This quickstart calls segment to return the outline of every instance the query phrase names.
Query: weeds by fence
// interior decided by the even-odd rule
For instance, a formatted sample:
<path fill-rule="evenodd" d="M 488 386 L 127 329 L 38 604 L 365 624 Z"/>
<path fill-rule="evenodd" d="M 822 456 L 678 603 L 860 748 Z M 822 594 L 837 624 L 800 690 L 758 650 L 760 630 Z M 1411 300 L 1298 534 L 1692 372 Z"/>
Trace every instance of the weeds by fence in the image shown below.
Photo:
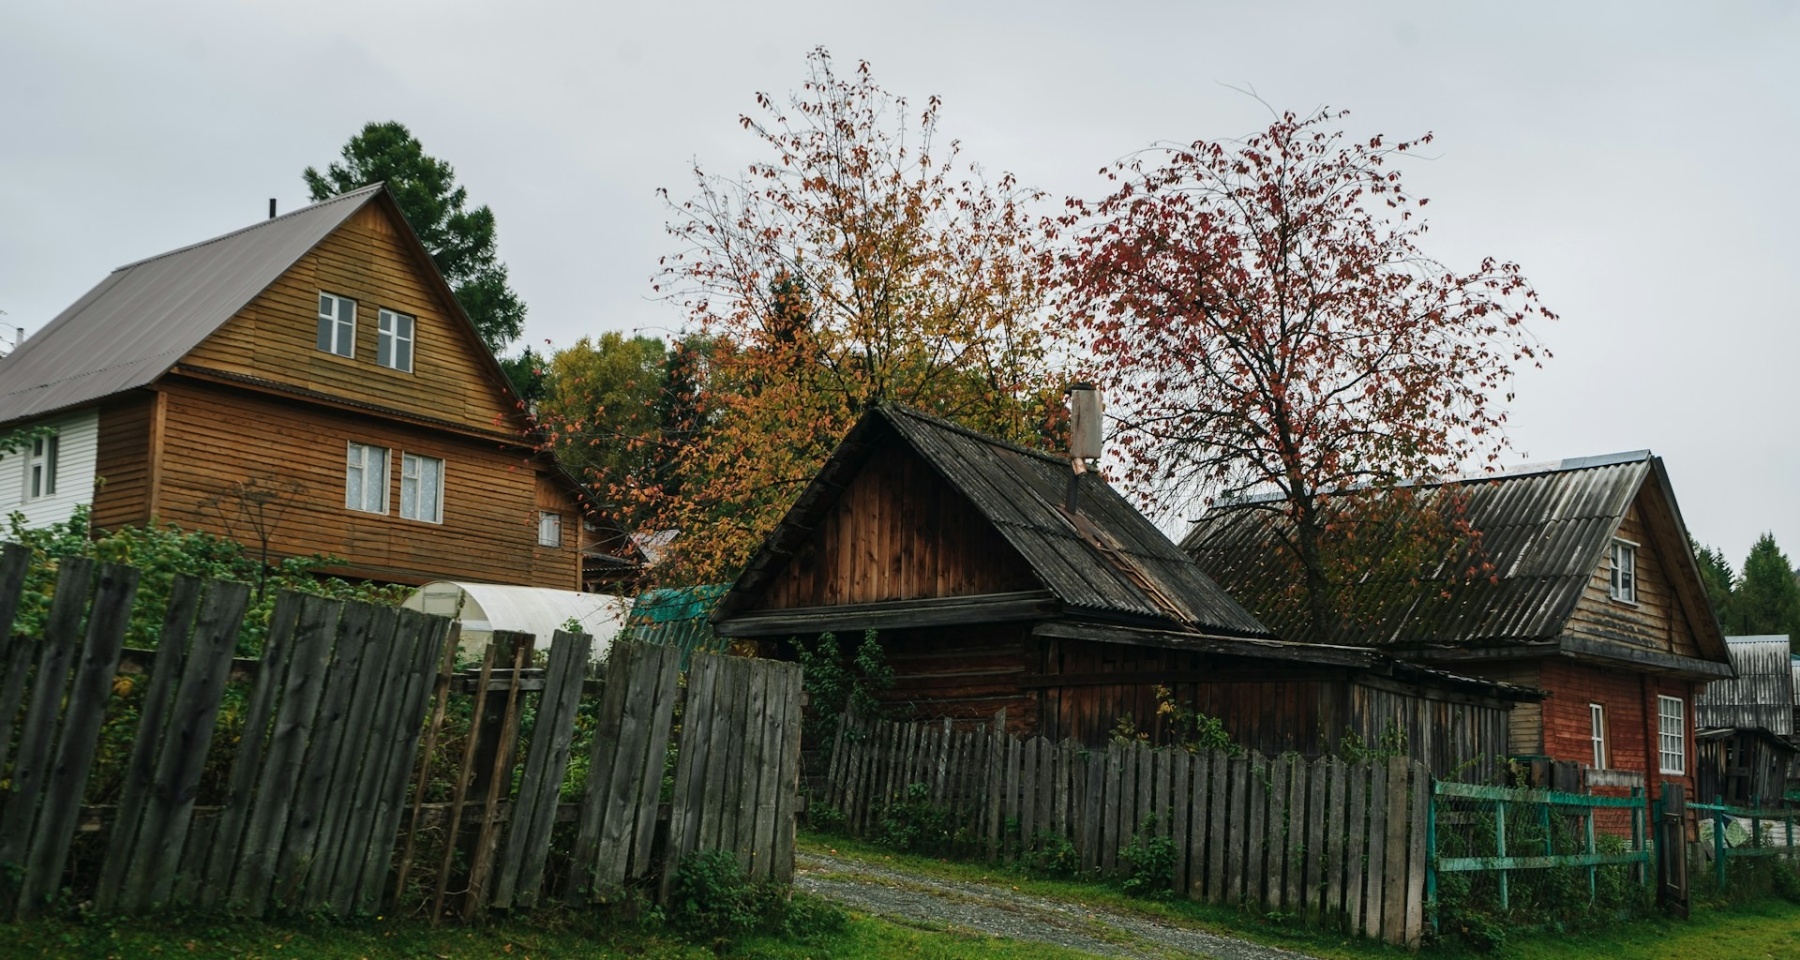
<path fill-rule="evenodd" d="M 261 660 L 252 667 L 230 657 L 249 598 L 244 585 L 176 578 L 156 649 L 133 658 L 150 666 L 147 678 L 118 675 L 137 576 L 129 567 L 63 558 L 47 618 L 34 636 L 11 631 L 30 551 L 8 544 L 0 558 L 0 914 L 28 918 L 67 896 L 102 913 L 135 913 L 174 904 L 246 914 L 299 911 L 345 916 L 395 909 L 475 920 L 489 910 L 528 908 L 553 895 L 580 902 L 610 899 L 663 873 L 690 851 L 726 850 L 747 879 L 790 879 L 799 748 L 800 672 L 796 665 L 696 653 L 691 687 L 681 686 L 676 648 L 615 644 L 597 702 L 581 699 L 590 639 L 558 632 L 538 667 L 531 636 L 499 634 L 476 672 L 458 674 L 448 620 L 388 607 L 286 593 L 276 602 Z"/>
<path fill-rule="evenodd" d="M 822 802 L 841 812 L 850 833 L 974 854 L 996 861 L 1067 865 L 1125 876 L 1138 885 L 1217 903 L 1248 904 L 1416 947 L 1422 936 L 1429 778 L 1421 765 L 1400 757 L 1348 764 L 1336 759 L 1205 753 L 1116 741 L 1103 750 L 1006 735 L 1003 713 L 989 727 L 898 723 L 846 717 L 834 744 Z"/>
<path fill-rule="evenodd" d="M 1715 890 L 1723 892 L 1731 888 L 1734 875 L 1755 872 L 1751 865 L 1771 860 L 1790 868 L 1800 864 L 1800 808 L 1735 807 L 1716 803 L 1691 803 L 1687 806 L 1698 816 L 1699 842 L 1711 853 Z"/>

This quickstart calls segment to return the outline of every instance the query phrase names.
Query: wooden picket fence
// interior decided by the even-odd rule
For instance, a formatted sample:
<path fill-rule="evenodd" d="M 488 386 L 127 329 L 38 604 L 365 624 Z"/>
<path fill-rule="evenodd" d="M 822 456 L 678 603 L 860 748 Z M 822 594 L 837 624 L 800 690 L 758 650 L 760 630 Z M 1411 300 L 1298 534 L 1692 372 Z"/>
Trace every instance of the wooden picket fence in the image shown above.
<path fill-rule="evenodd" d="M 610 900 L 632 886 L 666 892 L 673 865 L 693 850 L 735 852 L 747 877 L 791 881 L 802 695 L 798 665 L 696 653 L 684 688 L 676 649 L 621 642 L 611 650 L 603 681 L 586 678 L 591 639 L 558 631 L 542 667 L 534 666 L 532 636 L 498 633 L 478 670 L 457 672 L 451 622 L 407 610 L 293 594 L 278 597 L 260 662 L 231 658 L 250 596 L 243 584 L 176 578 L 154 652 L 123 648 L 139 574 L 129 567 L 64 558 L 42 628 L 32 636 L 13 633 L 31 552 L 9 544 L 0 555 L 0 875 L 0 919 L 38 915 L 66 891 L 101 913 L 131 914 L 175 905 L 249 915 L 299 911 L 351 917 L 405 906 L 438 919 L 532 908 L 552 894 L 577 903 Z M 105 726 L 130 715 L 116 713 L 122 659 L 147 672 L 115 803 L 85 805 Z M 237 741 L 217 738 L 230 755 L 228 782 L 213 803 L 199 804 L 203 776 L 231 679 L 246 674 L 249 688 L 231 707 L 243 720 Z M 592 734 L 580 802 L 563 802 L 584 696 L 598 686 L 599 700 L 587 699 Z M 445 747 L 459 759 L 452 774 L 431 767 Z M 470 716 L 467 732 L 453 731 L 450 715 Z M 672 797 L 664 784 L 673 750 Z"/>
<path fill-rule="evenodd" d="M 1113 742 L 1103 749 L 1007 735 L 1002 711 L 989 726 L 887 722 L 845 717 L 829 758 L 823 802 L 841 811 L 852 835 L 872 835 L 902 803 L 923 801 L 946 810 L 992 861 L 1010 861 L 1054 845 L 1071 844 L 1082 869 L 1112 873 L 1126 866 L 1121 853 L 1140 836 L 1166 839 L 1175 854 L 1173 890 L 1192 899 L 1281 911 L 1357 934 L 1415 948 L 1421 943 L 1425 916 L 1426 829 L 1432 782 L 1422 764 L 1400 757 L 1349 763 L 1333 758 L 1270 757 Z"/>

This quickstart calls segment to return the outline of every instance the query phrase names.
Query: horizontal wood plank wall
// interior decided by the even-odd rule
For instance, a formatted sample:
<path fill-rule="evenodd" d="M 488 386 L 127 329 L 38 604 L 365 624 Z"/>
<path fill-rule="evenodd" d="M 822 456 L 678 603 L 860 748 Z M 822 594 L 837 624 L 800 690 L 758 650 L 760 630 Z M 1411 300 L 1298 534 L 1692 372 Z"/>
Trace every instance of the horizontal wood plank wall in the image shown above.
<path fill-rule="evenodd" d="M 531 582 L 553 586 L 560 577 L 569 584 L 563 589 L 582 590 L 580 561 L 571 565 L 570 554 L 579 552 L 584 524 L 573 493 L 568 484 L 541 470 L 535 478 L 535 502 L 532 561 L 533 567 Z M 561 537 L 557 547 L 545 547 L 536 538 L 537 514 L 543 512 L 556 513 L 561 519 Z"/>
<path fill-rule="evenodd" d="M 297 481 L 304 489 L 275 525 L 271 549 L 278 555 L 334 554 L 348 559 L 347 575 L 409 583 L 452 578 L 568 589 L 579 574 L 579 556 L 571 542 L 554 552 L 565 559 L 559 569 L 538 555 L 535 467 L 523 451 L 507 451 L 490 443 L 290 403 L 231 388 L 170 378 L 163 386 L 167 399 L 160 498 L 152 512 L 161 520 L 255 543 L 241 524 L 228 530 L 217 508 L 205 505 L 231 482 L 259 478 Z M 389 509 L 386 516 L 349 510 L 344 506 L 346 450 L 350 440 L 390 448 Z M 445 460 L 443 522 L 438 525 L 399 517 L 402 450 Z"/>
<path fill-rule="evenodd" d="M 106 402 L 100 409 L 95 491 L 92 521 L 96 530 L 111 531 L 145 523 L 149 517 L 148 497 L 151 421 L 155 395 L 147 390 L 120 395 Z"/>
<path fill-rule="evenodd" d="M 764 605 L 773 609 L 983 594 L 1040 588 L 1024 562 L 988 523 L 925 463 L 909 451 L 889 446 L 876 450 L 833 509 L 768 590 Z"/>
<path fill-rule="evenodd" d="M 1001 733 L 1008 719 L 999 714 L 984 722 L 907 723 L 846 717 L 831 748 L 822 802 L 841 811 L 853 836 L 877 834 L 895 805 L 927 801 L 944 811 L 967 853 L 984 853 L 991 862 L 1052 856 L 1110 873 L 1129 871 L 1128 847 L 1166 838 L 1174 855 L 1172 888 L 1193 899 L 1285 913 L 1319 925 L 1415 948 L 1422 942 L 1426 816 L 1431 777 L 1422 764 L 1402 757 L 1379 757 L 1352 764 L 1333 758 L 1198 753 L 1115 740 L 1100 748 Z"/>
<path fill-rule="evenodd" d="M 991 717 L 997 710 L 1006 709 L 1009 727 L 1016 732 L 1034 731 L 1037 720 L 1037 701 L 1019 686 L 1026 665 L 1024 649 L 1031 641 L 1026 624 L 996 624 L 924 630 L 883 631 L 877 635 L 895 679 L 891 688 L 874 693 L 890 709 L 905 714 L 917 705 L 932 717 L 949 716 L 965 721 Z M 859 634 L 837 637 L 841 649 L 852 651 L 863 641 Z"/>
<path fill-rule="evenodd" d="M 182 362 L 268 380 L 489 430 L 520 412 L 509 404 L 505 390 L 489 373 L 478 338 L 452 321 L 451 305 L 441 301 L 423 274 L 430 265 L 418 263 L 398 236 L 396 226 L 378 204 L 369 204 L 328 236 L 240 312 L 186 356 Z M 316 346 L 318 306 L 321 291 L 357 300 L 354 358 L 320 352 Z M 387 308 L 415 317 L 414 370 L 410 374 L 377 365 L 378 309 Z"/>
<path fill-rule="evenodd" d="M 1565 629 L 1566 634 L 1587 639 L 1624 643 L 1688 657 L 1700 656 L 1693 634 L 1675 598 L 1666 559 L 1644 521 L 1643 493 L 1628 510 L 1617 535 L 1636 544 L 1637 602 L 1629 604 L 1610 599 L 1610 560 L 1602 556 Z"/>

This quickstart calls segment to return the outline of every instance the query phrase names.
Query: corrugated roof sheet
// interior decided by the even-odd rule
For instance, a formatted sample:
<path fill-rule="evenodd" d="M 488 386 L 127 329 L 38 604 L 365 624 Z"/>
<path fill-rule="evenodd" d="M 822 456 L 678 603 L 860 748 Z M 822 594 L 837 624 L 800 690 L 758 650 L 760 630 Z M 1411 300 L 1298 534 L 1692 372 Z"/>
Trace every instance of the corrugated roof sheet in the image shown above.
<path fill-rule="evenodd" d="M 120 267 L 0 362 L 0 424 L 86 404 L 155 381 L 383 188 L 377 184 L 199 243 Z"/>
<path fill-rule="evenodd" d="M 1492 579 L 1451 576 L 1462 563 L 1448 556 L 1437 571 L 1386 580 L 1370 578 L 1348 586 L 1350 608 L 1366 613 L 1359 622 L 1347 622 L 1319 642 L 1380 645 L 1426 643 L 1456 645 L 1478 642 L 1549 640 L 1560 634 L 1632 500 L 1651 473 L 1653 458 L 1644 451 L 1571 461 L 1424 488 L 1423 498 L 1451 486 L 1467 495 L 1467 519 L 1481 532 L 1480 551 L 1496 572 Z M 1274 560 L 1276 527 L 1287 522 L 1266 500 L 1217 507 L 1197 522 L 1181 546 L 1225 589 L 1242 597 L 1267 597 L 1272 583 L 1284 583 L 1289 577 Z M 1273 604 L 1261 616 L 1278 635 L 1296 637 L 1306 634 L 1307 617 L 1298 604 Z"/>
<path fill-rule="evenodd" d="M 1707 683 L 1695 701 L 1695 720 L 1697 728 L 1762 728 L 1782 736 L 1793 735 L 1793 708 L 1795 699 L 1793 663 L 1789 639 L 1786 635 L 1727 637 L 1727 648 L 1737 678 Z"/>
<path fill-rule="evenodd" d="M 897 434 L 973 505 L 1020 554 L 1068 612 L 1164 623 L 1236 636 L 1267 637 L 1268 630 L 1197 567 L 1192 560 L 1095 473 L 1081 476 L 1077 511 L 1072 517 L 1065 509 L 1070 463 L 909 409 L 883 405 L 863 416 L 741 576 L 721 610 L 736 610 L 786 564 L 789 549 L 803 538 L 836 495 L 837 486 L 859 465 L 883 430 Z"/>

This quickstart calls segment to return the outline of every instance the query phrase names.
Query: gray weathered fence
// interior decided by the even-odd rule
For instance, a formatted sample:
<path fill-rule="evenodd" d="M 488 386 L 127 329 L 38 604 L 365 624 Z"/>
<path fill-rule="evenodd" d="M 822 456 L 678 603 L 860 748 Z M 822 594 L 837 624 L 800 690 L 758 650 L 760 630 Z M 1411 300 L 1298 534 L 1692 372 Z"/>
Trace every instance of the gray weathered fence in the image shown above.
<path fill-rule="evenodd" d="M 534 907 L 547 894 L 598 901 L 660 876 L 688 852 L 733 850 L 751 878 L 791 879 L 799 749 L 800 674 L 797 665 L 695 653 L 690 685 L 680 684 L 678 649 L 621 642 L 613 646 L 597 702 L 583 699 L 591 639 L 558 632 L 543 667 L 534 666 L 532 636 L 499 634 L 478 671 L 458 674 L 450 622 L 407 610 L 288 593 L 277 600 L 261 660 L 253 665 L 231 658 L 249 599 L 244 585 L 176 578 L 156 651 L 130 654 L 147 672 L 133 718 L 114 697 L 138 575 L 128 567 L 64 559 L 41 631 L 14 633 L 30 552 L 9 544 L 0 555 L 0 893 L 0 917 L 28 917 L 44 910 L 65 887 L 103 913 L 136 913 L 175 904 L 251 915 L 296 910 L 350 917 L 408 904 L 436 919 Z M 83 806 L 106 731 L 112 742 L 129 740 L 115 803 Z M 580 802 L 564 802 L 578 728 L 591 730 Z M 252 675 L 232 702 L 236 742 L 215 734 L 234 673 Z M 201 805 L 207 762 L 222 770 L 221 748 L 229 751 L 229 773 Z M 457 757 L 453 774 L 432 770 L 438 753 Z"/>
<path fill-rule="evenodd" d="M 1359 934 L 1415 947 L 1421 942 L 1424 917 L 1426 821 L 1431 781 L 1422 764 L 1398 757 L 1351 764 L 1334 758 L 1208 753 L 1114 742 L 1102 750 L 1006 735 L 1003 714 L 986 728 L 845 719 L 831 754 L 824 801 L 842 811 L 853 835 L 872 833 L 896 805 L 914 798 L 954 811 L 956 822 L 984 847 L 989 860 L 1010 860 L 1053 843 L 1071 843 L 1083 869 L 1120 870 L 1122 852 L 1139 836 L 1165 839 L 1175 855 L 1173 887 L 1180 894 L 1214 903 L 1243 904 L 1300 915 Z"/>

